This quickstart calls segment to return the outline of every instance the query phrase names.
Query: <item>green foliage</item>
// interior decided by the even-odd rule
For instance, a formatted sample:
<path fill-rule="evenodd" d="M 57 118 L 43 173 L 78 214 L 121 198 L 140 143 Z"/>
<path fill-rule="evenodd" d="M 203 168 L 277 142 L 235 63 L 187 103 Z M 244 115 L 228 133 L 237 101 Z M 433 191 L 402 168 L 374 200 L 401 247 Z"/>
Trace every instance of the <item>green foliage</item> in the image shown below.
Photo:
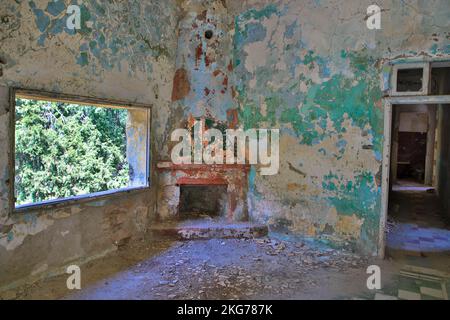
<path fill-rule="evenodd" d="M 128 186 L 129 180 L 129 167 L 126 157 L 126 132 L 127 110 L 121 109 L 105 108 L 53 102 L 22 99 L 16 99 L 15 155 L 16 173 L 15 182 L 17 205 L 90 193 L 120 188 Z"/>

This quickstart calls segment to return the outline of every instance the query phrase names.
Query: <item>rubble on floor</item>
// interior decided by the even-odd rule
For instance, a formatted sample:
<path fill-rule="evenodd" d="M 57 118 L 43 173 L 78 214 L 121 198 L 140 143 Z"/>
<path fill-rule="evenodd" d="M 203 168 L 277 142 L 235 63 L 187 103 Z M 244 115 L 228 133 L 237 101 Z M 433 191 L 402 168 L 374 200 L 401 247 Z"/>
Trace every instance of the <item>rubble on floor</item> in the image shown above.
<path fill-rule="evenodd" d="M 259 239 L 220 239 L 151 243 L 162 250 L 153 250 L 151 255 L 147 255 L 149 247 L 144 244 L 140 247 L 123 249 L 113 257 L 108 257 L 81 267 L 83 276 L 82 290 L 71 292 L 64 288 L 66 277 L 62 276 L 45 280 L 17 291 L 17 299 L 52 298 L 75 299 L 290 299 L 303 298 L 316 294 L 324 298 L 343 297 L 346 291 L 342 289 L 342 283 L 350 283 L 357 273 L 361 280 L 357 283 L 358 291 L 365 287 L 365 271 L 368 264 L 367 259 L 347 251 L 334 249 L 299 241 L 288 241 L 266 237 Z M 336 277 L 344 277 L 341 284 L 335 283 L 336 291 L 329 290 L 331 284 L 336 282 Z M 112 268 L 108 275 L 101 269 L 106 267 Z"/>

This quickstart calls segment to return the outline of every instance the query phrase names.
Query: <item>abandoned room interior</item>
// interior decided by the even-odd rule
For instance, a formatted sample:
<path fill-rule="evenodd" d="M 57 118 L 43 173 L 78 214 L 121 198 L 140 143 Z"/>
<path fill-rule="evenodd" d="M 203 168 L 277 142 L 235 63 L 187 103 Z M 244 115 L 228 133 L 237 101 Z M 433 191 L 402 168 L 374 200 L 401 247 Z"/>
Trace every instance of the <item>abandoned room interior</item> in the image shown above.
<path fill-rule="evenodd" d="M 449 300 L 450 287 L 450 0 L 319 0 L 140 0 L 118 1 L 84 0 L 0 0 L 0 300 L 60 299 L 214 300 L 218 299 L 307 300 L 311 299 L 380 300 Z"/>

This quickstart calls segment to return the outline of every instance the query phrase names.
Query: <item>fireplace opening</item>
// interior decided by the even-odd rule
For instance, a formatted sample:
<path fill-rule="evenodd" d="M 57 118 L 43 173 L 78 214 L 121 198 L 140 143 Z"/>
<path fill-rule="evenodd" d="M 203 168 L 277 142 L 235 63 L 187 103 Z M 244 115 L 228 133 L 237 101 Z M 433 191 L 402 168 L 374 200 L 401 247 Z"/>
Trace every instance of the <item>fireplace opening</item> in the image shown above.
<path fill-rule="evenodd" d="M 195 216 L 200 216 L 221 217 L 225 216 L 227 199 L 227 186 L 225 185 L 200 186 L 196 185 L 180 185 L 180 192 L 179 213 L 180 217 Z"/>

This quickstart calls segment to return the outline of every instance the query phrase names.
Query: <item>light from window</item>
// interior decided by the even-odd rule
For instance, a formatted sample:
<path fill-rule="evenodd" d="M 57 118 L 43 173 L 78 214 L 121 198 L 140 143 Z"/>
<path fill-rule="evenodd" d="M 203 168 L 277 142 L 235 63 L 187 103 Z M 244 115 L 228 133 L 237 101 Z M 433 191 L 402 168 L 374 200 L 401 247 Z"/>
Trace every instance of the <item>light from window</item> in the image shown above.
<path fill-rule="evenodd" d="M 148 185 L 147 155 L 148 110 L 123 108 L 119 106 L 101 107 L 62 102 L 28 99 L 16 96 L 15 105 L 15 205 L 20 206 L 70 198 L 101 192 Z"/>

